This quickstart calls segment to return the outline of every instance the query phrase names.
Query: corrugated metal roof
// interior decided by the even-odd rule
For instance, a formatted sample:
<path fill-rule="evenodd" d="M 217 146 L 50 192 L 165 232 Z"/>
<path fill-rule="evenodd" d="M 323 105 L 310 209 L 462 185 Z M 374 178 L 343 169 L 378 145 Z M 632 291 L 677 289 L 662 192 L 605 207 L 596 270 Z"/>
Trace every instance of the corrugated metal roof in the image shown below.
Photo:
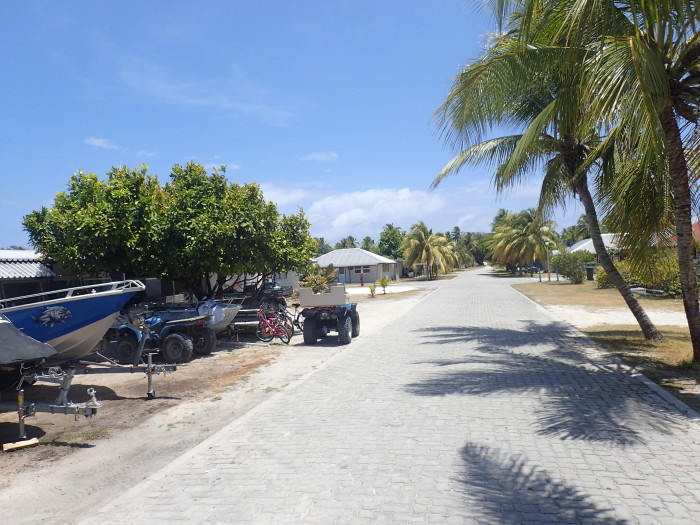
<path fill-rule="evenodd" d="M 0 261 L 37 261 L 41 259 L 41 254 L 33 250 L 0 250 Z"/>
<path fill-rule="evenodd" d="M 0 261 L 0 279 L 27 279 L 45 277 L 51 277 L 56 275 L 51 270 L 39 261 Z"/>
<path fill-rule="evenodd" d="M 353 248 L 349 249 L 338 249 L 318 257 L 316 262 L 321 267 L 326 267 L 332 264 L 334 267 L 367 266 L 381 264 L 393 264 L 395 261 L 374 253 L 358 248 Z"/>
<path fill-rule="evenodd" d="M 587 251 L 591 253 L 595 253 L 595 248 L 594 248 L 592 239 L 588 238 L 578 242 L 570 247 L 568 250 L 570 252 Z M 617 246 L 617 242 L 615 234 L 605 233 L 601 235 L 602 239 L 606 248 L 615 247 Z"/>

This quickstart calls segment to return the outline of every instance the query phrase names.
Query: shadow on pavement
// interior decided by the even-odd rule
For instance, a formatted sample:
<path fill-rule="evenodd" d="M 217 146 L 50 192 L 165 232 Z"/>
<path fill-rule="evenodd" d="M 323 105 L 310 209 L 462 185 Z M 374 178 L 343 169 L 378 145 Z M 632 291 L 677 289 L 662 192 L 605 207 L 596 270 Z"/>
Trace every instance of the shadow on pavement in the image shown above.
<path fill-rule="evenodd" d="M 581 489 L 568 486 L 562 482 L 553 479 L 546 470 L 530 464 L 522 457 L 512 456 L 493 448 L 468 443 L 461 451 L 465 472 L 461 480 L 469 508 L 478 509 L 484 514 L 483 523 L 513 524 L 532 523 L 592 523 L 608 525 L 622 525 L 628 522 L 624 520 L 618 520 L 612 517 L 612 509 L 599 508 Z M 478 522 L 482 524 L 482 517 L 478 517 Z"/>
<path fill-rule="evenodd" d="M 563 333 L 558 337 L 540 333 L 535 324 L 523 331 L 517 330 L 465 327 L 436 327 L 421 331 L 426 345 L 465 342 L 465 358 L 424 361 L 442 370 L 422 381 L 405 385 L 408 392 L 421 396 L 442 396 L 460 394 L 467 396 L 495 395 L 506 392 L 536 394 L 542 406 L 537 411 L 538 434 L 569 439 L 616 443 L 621 446 L 645 442 L 640 431 L 647 430 L 673 433 L 671 427 L 681 427 L 682 415 L 646 385 L 621 368 L 612 368 L 597 364 L 584 357 L 581 343 Z"/>

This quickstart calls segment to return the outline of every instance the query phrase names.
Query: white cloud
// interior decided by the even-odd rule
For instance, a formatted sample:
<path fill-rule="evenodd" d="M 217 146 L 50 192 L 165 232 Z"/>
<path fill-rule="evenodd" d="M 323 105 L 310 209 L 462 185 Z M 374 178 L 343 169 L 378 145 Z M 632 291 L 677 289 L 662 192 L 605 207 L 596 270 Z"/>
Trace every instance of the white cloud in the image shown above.
<path fill-rule="evenodd" d="M 97 148 L 115 150 L 119 150 L 122 148 L 109 140 L 102 138 L 90 137 L 85 139 L 84 138 L 84 143 L 90 146 Z"/>
<path fill-rule="evenodd" d="M 308 209 L 308 213 L 314 235 L 332 239 L 338 239 L 348 235 L 360 238 L 368 235 L 376 239 L 385 224 L 392 223 L 396 226 L 406 228 L 420 220 L 426 220 L 448 204 L 447 200 L 441 192 L 429 192 L 405 188 L 401 189 L 371 189 L 363 191 L 327 196 L 312 203 Z"/>
<path fill-rule="evenodd" d="M 299 207 L 303 207 L 311 224 L 311 234 L 316 237 L 323 237 L 332 244 L 349 235 L 359 239 L 369 235 L 376 241 L 387 222 L 406 231 L 420 220 L 435 232 L 448 232 L 456 225 L 464 232 L 490 232 L 492 220 L 501 207 L 513 212 L 537 205 L 537 194 L 529 188 L 503 196 L 497 196 L 492 186 L 487 181 L 464 186 L 441 187 L 432 191 L 407 188 L 377 188 L 345 193 L 331 194 L 332 187 L 306 183 L 300 186 L 288 187 L 268 183 L 260 184 L 266 199 L 276 203 L 281 213 L 295 213 Z M 574 206 L 575 211 L 571 209 L 567 210 L 569 216 L 575 215 L 574 220 L 566 220 L 561 209 L 554 218 L 559 229 L 575 222 L 576 212 L 581 207 Z"/>
<path fill-rule="evenodd" d="M 313 152 L 308 154 L 301 157 L 301 160 L 306 161 L 310 161 L 322 163 L 333 162 L 337 161 L 339 157 L 337 152 Z"/>
<path fill-rule="evenodd" d="M 155 152 L 144 150 L 138 150 L 136 153 L 137 157 L 153 157 L 157 155 L 157 152 Z"/>
<path fill-rule="evenodd" d="M 295 213 L 297 208 L 301 205 L 314 194 L 305 188 L 290 188 L 261 182 L 260 186 L 264 196 L 265 200 L 276 203 L 280 209 L 280 212 Z M 280 208 L 285 208 L 284 210 Z"/>
<path fill-rule="evenodd" d="M 241 89 L 241 85 L 246 84 L 245 78 L 217 79 L 210 79 L 205 83 L 194 80 L 183 82 L 177 72 L 168 71 L 164 68 L 156 66 L 138 57 L 118 53 L 117 58 L 120 63 L 118 69 L 120 81 L 128 88 L 139 93 L 149 95 L 164 103 L 186 106 L 193 106 L 228 112 L 234 116 L 253 117 L 271 126 L 288 127 L 295 116 L 293 111 L 286 107 L 268 104 L 258 101 L 264 89 Z"/>

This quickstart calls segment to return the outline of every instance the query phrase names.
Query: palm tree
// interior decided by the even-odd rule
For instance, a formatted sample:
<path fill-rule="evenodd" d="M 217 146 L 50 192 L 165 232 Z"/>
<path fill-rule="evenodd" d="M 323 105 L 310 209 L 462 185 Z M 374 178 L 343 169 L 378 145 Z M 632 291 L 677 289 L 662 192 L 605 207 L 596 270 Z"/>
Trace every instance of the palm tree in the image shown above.
<path fill-rule="evenodd" d="M 624 151 L 632 152 L 633 165 L 618 172 L 616 180 L 608 184 L 607 190 L 647 187 L 653 194 L 635 192 L 634 206 L 627 206 L 619 194 L 611 193 L 613 213 L 618 215 L 618 222 L 631 222 L 637 228 L 623 239 L 626 248 L 644 247 L 656 229 L 662 231 L 669 218 L 675 225 L 675 236 L 684 304 L 695 360 L 700 362 L 700 310 L 698 299 L 697 278 L 693 262 L 692 197 L 700 161 L 700 135 L 697 131 L 700 101 L 700 11 L 697 0 L 628 0 L 624 2 L 613 0 L 519 0 L 515 1 L 499 0 L 502 14 L 507 12 L 507 4 L 515 5 L 522 15 L 521 22 L 527 33 L 543 19 L 556 19 L 560 25 L 557 35 L 569 46 L 586 46 L 589 52 L 582 65 L 584 87 L 590 96 L 592 111 L 610 131 L 596 150 L 602 152 L 612 145 Z M 672 201 L 670 210 L 666 209 L 667 196 L 663 192 L 666 188 Z M 536 6 L 543 6 L 547 11 L 536 13 Z"/>
<path fill-rule="evenodd" d="M 588 226 L 588 220 L 585 214 L 580 216 L 575 225 L 567 227 L 562 230 L 561 236 L 562 242 L 563 242 L 570 246 L 577 242 L 585 239 L 589 237 Z"/>
<path fill-rule="evenodd" d="M 609 141 L 625 141 L 635 150 L 642 174 L 649 172 L 667 174 L 672 197 L 679 267 L 684 304 L 692 343 L 694 360 L 700 360 L 700 315 L 696 274 L 693 262 L 695 253 L 692 229 L 692 196 L 691 183 L 695 182 L 690 167 L 698 162 L 698 140 L 697 127 L 700 102 L 700 21 L 697 3 L 691 1 L 675 0 L 657 0 L 653 2 L 634 0 L 624 3 L 602 2 L 598 5 L 585 6 L 577 0 L 568 19 L 580 27 L 584 10 L 593 10 L 593 16 L 607 16 L 612 11 L 616 25 L 599 23 L 598 29 L 602 38 L 595 57 L 589 64 L 591 74 L 588 78 L 592 92 L 597 93 L 596 111 L 603 115 L 610 115 L 609 124 L 613 125 Z"/>
<path fill-rule="evenodd" d="M 357 246 L 357 242 L 354 237 L 350 236 L 347 236 L 339 241 L 335 246 L 335 249 L 339 249 L 356 248 Z"/>
<path fill-rule="evenodd" d="M 440 271 L 445 272 L 452 268 L 456 261 L 452 243 L 443 235 L 434 233 L 421 221 L 412 226 L 411 230 L 404 239 L 401 246 L 406 266 L 411 267 L 416 271 L 419 266 L 425 266 L 428 280 L 438 275 Z"/>
<path fill-rule="evenodd" d="M 557 238 L 554 222 L 544 219 L 535 209 L 531 208 L 520 212 L 503 217 L 501 223 L 497 226 L 492 239 L 492 250 L 494 258 L 503 263 L 514 272 L 516 268 L 528 266 L 538 260 L 542 261 L 546 256 L 547 245 L 556 245 Z"/>
<path fill-rule="evenodd" d="M 579 63 L 587 58 L 587 49 L 565 48 L 550 44 L 551 28 L 547 27 L 538 32 L 538 28 L 528 28 L 526 42 L 519 32 L 494 36 L 492 47 L 479 60 L 465 68 L 457 77 L 445 103 L 438 109 L 436 116 L 446 141 L 461 151 L 439 174 L 433 182 L 435 188 L 445 177 L 456 174 L 466 163 L 496 165 L 495 179 L 497 192 L 515 186 L 538 167 L 544 169 L 539 206 L 540 213 L 545 213 L 574 195 L 582 202 L 588 221 L 589 230 L 599 261 L 635 316 L 646 338 L 661 340 L 662 335 L 648 317 L 627 284 L 616 269 L 603 243 L 595 203 L 588 184 L 588 170 L 582 169 L 590 154 L 600 144 L 599 125 L 590 111 L 590 103 L 580 88 L 581 80 Z M 517 125 L 524 131 L 520 134 L 482 141 L 483 134 L 494 125 Z"/>

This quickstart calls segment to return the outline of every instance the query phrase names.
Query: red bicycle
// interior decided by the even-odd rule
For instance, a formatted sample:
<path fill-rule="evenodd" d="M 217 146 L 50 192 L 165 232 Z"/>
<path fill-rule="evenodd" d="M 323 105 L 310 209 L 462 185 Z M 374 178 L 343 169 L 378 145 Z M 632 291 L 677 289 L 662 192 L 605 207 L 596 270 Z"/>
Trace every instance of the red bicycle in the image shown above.
<path fill-rule="evenodd" d="M 284 344 L 288 344 L 292 336 L 284 325 L 285 318 L 278 313 L 270 310 L 264 302 L 258 310 L 259 323 L 256 330 L 256 334 L 259 340 L 266 342 L 271 341 L 274 337 L 278 337 Z"/>

